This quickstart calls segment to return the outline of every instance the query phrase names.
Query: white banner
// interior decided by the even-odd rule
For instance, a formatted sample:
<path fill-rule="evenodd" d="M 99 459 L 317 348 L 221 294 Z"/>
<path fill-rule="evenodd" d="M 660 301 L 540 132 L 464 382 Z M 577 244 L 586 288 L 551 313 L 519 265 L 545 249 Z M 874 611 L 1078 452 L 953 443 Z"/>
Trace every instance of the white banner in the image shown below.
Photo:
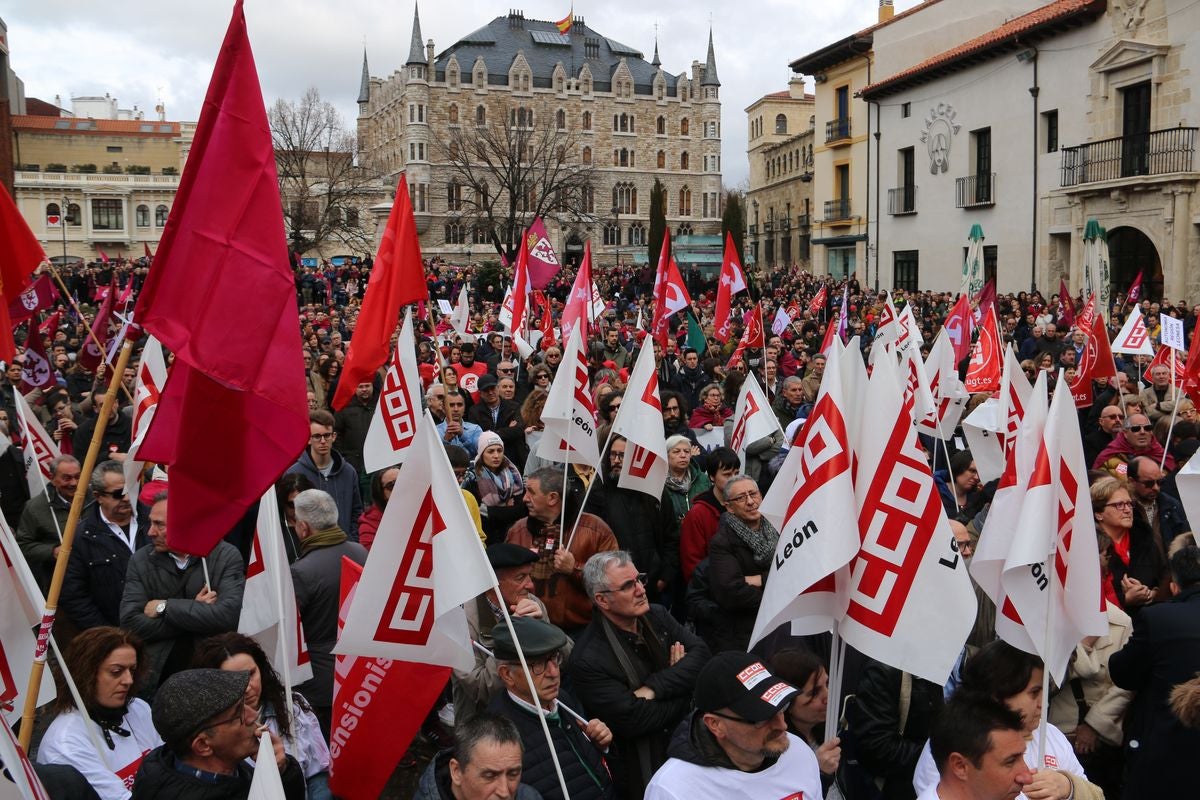
<path fill-rule="evenodd" d="M 363 445 L 364 468 L 370 473 L 402 463 L 414 437 L 421 410 L 421 385 L 416 357 L 412 312 L 409 308 L 383 382 L 382 390 Z"/>
<path fill-rule="evenodd" d="M 642 347 L 627 385 L 622 403 L 612 426 L 613 433 L 625 437 L 628 443 L 618 483 L 621 488 L 635 489 L 660 500 L 668 472 L 667 455 L 657 375 L 655 369 L 653 347 Z"/>

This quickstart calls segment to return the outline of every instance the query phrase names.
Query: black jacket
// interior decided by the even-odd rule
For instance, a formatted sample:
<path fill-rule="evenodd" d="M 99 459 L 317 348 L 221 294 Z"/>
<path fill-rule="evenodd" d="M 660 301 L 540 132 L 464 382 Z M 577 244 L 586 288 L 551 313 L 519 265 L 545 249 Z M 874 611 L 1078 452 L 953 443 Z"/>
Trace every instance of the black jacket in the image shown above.
<path fill-rule="evenodd" d="M 900 670 L 871 660 L 864 668 L 858 681 L 855 701 L 848 707 L 849 732 L 862 765 L 874 776 L 883 780 L 883 797 L 887 800 L 911 800 L 916 796 L 912 784 L 914 771 L 933 722 L 943 705 L 943 687 L 913 676 L 909 712 L 901 735 L 899 700 L 901 694 L 902 674 Z"/>
<path fill-rule="evenodd" d="M 598 717 L 610 727 L 614 736 L 610 751 L 610 762 L 618 789 L 625 797 L 641 797 L 651 776 L 666 760 L 667 747 L 672 730 L 690 712 L 695 682 L 700 670 L 710 657 L 709 649 L 696 635 L 684 628 L 662 606 L 652 605 L 642 621 L 650 626 L 656 640 L 666 653 L 653 651 L 645 639 L 614 629 L 615 636 L 623 643 L 638 680 L 631 686 L 605 631 L 605 618 L 597 611 L 572 650 L 567 672 L 589 717 Z M 673 666 L 669 666 L 669 648 L 676 642 L 682 643 L 686 651 L 685 657 Z M 655 691 L 655 700 L 636 698 L 632 692 L 643 684 Z"/>
<path fill-rule="evenodd" d="M 716 534 L 710 542 L 708 551 L 710 592 L 719 609 L 713 632 L 715 650 L 747 650 L 765 587 L 746 584 L 745 577 L 759 574 L 765 584 L 770 568 L 770 561 L 765 565 L 757 564 L 749 546 L 737 536 L 725 521 L 729 511 L 722 515 Z"/>
<path fill-rule="evenodd" d="M 1153 531 L 1140 512 L 1136 510 L 1133 516 L 1133 525 L 1128 534 L 1130 540 L 1129 561 L 1128 566 L 1115 554 L 1110 558 L 1108 563 L 1111 581 L 1117 597 L 1124 607 L 1124 591 L 1121 585 L 1123 578 L 1127 576 L 1136 579 L 1147 587 L 1160 589 L 1160 597 L 1165 597 L 1168 577 L 1166 559 Z"/>
<path fill-rule="evenodd" d="M 148 545 L 148 518 L 144 515 L 138 520 L 133 552 L 109 527 L 100 517 L 99 504 L 93 502 L 83 513 L 71 552 L 61 594 L 60 606 L 70 620 L 81 630 L 101 626 L 121 626 L 120 605 L 125 585 L 128 565 L 134 551 Z"/>
<path fill-rule="evenodd" d="M 523 466 L 528 457 L 529 451 L 525 438 L 525 426 L 521 418 L 520 405 L 514 401 L 500 399 L 496 420 L 493 421 L 491 409 L 482 401 L 472 406 L 465 415 L 465 419 L 478 425 L 485 431 L 494 431 L 499 435 L 504 445 L 505 453 L 514 464 Z"/>
<path fill-rule="evenodd" d="M 248 797 L 254 770 L 243 762 L 239 763 L 236 775 L 217 783 L 210 783 L 176 770 L 174 765 L 175 755 L 164 745 L 150 752 L 143 761 L 134 781 L 131 800 L 237 800 Z M 288 755 L 285 769 L 280 771 L 285 797 L 289 800 L 306 800 L 306 783 L 302 770 L 294 758 Z"/>
<path fill-rule="evenodd" d="M 346 406 L 335 414 L 336 450 L 353 466 L 360 476 L 366 474 L 363 452 L 365 442 L 374 413 L 378 397 L 374 396 L 364 404 L 355 393 Z"/>
<path fill-rule="evenodd" d="M 1134 614 L 1132 635 L 1123 649 L 1109 657 L 1109 672 L 1114 685 L 1137 693 L 1127 716 L 1127 767 L 1125 799 L 1181 796 L 1181 787 L 1195 784 L 1195 767 L 1191 760 L 1200 749 L 1200 730 L 1185 727 L 1169 708 L 1171 689 L 1200 673 L 1200 586 L 1193 586 L 1169 602 L 1144 608 Z"/>
<path fill-rule="evenodd" d="M 612 800 L 615 796 L 615 788 L 601 753 L 587 737 L 574 719 L 561 710 L 555 719 L 547 718 L 547 723 L 567 788 L 573 800 Z M 533 713 L 514 702 L 507 692 L 503 692 L 490 703 L 490 710 L 513 721 L 520 732 L 524 746 L 522 783 L 534 787 L 546 800 L 561 800 L 562 792 L 542 727 Z M 559 700 L 576 711 L 580 705 L 566 691 L 560 691 Z"/>
<path fill-rule="evenodd" d="M 22 451 L 10 445 L 0 453 L 0 511 L 11 529 L 16 529 L 25 505 L 30 498 Z"/>
<path fill-rule="evenodd" d="M 593 502 L 589 502 L 588 510 L 606 521 L 616 537 L 620 548 L 630 553 L 637 568 L 648 575 L 647 586 L 653 598 L 658 596 L 655 585 L 658 580 L 669 580 L 679 572 L 679 528 L 671 506 L 640 491 L 620 488 L 616 477 L 611 477 L 592 489 Z"/>

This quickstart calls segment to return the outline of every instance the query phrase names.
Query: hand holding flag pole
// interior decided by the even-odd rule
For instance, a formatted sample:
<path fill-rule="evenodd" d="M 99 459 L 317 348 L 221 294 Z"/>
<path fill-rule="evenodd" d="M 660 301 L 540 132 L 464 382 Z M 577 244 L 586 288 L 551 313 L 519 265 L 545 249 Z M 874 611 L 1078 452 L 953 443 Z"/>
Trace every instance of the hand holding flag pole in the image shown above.
<path fill-rule="evenodd" d="M 46 660 L 46 649 L 52 630 L 57 607 L 76 530 L 83 508 L 86 492 L 76 492 L 72 502 L 54 570 L 49 592 L 47 596 L 32 666 L 22 719 L 20 741 L 22 748 L 28 750 L 33 732 L 39 690 Z M 110 381 L 89 447 L 82 465 L 81 474 L 91 475 L 97 463 L 99 450 L 115 401 L 117 387 L 122 382 L 116 377 L 122 374 L 130 359 L 133 343 L 127 339 L 122 347 L 114 373 L 114 379 Z"/>

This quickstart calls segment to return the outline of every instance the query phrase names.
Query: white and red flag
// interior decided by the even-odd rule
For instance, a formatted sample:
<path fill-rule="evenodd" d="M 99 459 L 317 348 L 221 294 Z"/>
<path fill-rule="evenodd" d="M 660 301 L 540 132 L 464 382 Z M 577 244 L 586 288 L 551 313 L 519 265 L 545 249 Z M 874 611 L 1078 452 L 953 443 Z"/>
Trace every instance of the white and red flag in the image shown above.
<path fill-rule="evenodd" d="M 498 317 L 500 322 L 511 330 L 514 346 L 524 359 L 533 353 L 533 348 L 529 345 L 528 316 L 531 289 L 528 268 L 528 250 L 523 240 L 519 249 L 512 285 L 509 292 L 505 297 Z"/>
<path fill-rule="evenodd" d="M 714 338 L 723 343 L 727 341 L 731 332 L 733 296 L 747 288 L 744 272 L 738 259 L 731 233 L 727 232 L 724 248 L 723 260 L 719 277 L 714 320 Z"/>
<path fill-rule="evenodd" d="M 6 725 L 0 736 L 0 760 L 6 767 L 6 776 L 0 778 L 0 798 L 7 800 L 51 800 L 51 797 L 41 782 L 30 760 L 10 728 Z"/>
<path fill-rule="evenodd" d="M 1001 578 L 1003 592 L 1021 619 L 1036 654 L 1041 655 L 1056 685 L 1062 685 L 1068 663 L 1080 640 L 1088 636 L 1104 636 L 1109 628 L 1102 608 L 1099 560 L 1089 487 L 1077 416 L 1065 381 L 1058 382 L 1023 502 L 1018 523 L 1011 531 L 1012 538 Z"/>
<path fill-rule="evenodd" d="M 955 366 L 971 354 L 971 338 L 974 325 L 973 319 L 967 295 L 960 295 L 948 314 L 943 324 L 951 343 L 954 354 L 954 360 Z"/>
<path fill-rule="evenodd" d="M 627 439 L 627 448 L 618 483 L 621 488 L 636 489 L 657 499 L 661 498 L 668 472 L 666 442 L 661 418 L 662 408 L 654 359 L 653 347 L 641 347 L 625 391 L 624 399 L 613 423 L 612 432 Z"/>
<path fill-rule="evenodd" d="M 1074 319 L 1074 327 L 1085 332 L 1090 332 L 1097 312 L 1096 305 L 1096 296 L 1092 294 Z"/>
<path fill-rule="evenodd" d="M 470 311 L 467 285 L 464 284 L 460 291 L 457 302 L 449 319 L 450 325 L 457 334 L 465 339 L 472 336 L 470 329 Z"/>
<path fill-rule="evenodd" d="M 585 251 L 560 318 L 560 326 L 564 343 L 569 339 L 572 331 L 579 323 L 583 325 L 583 341 L 588 340 L 589 322 L 596 316 L 591 313 L 593 286 L 591 275 L 590 241 L 585 244 Z"/>
<path fill-rule="evenodd" d="M 836 337 L 839 345 L 844 344 L 848 330 L 848 286 L 844 291 L 841 305 L 836 320 L 832 319 L 828 321 L 824 337 L 820 346 L 819 352 L 827 356 L 831 353 L 834 347 L 834 338 Z"/>
<path fill-rule="evenodd" d="M 924 343 L 922 334 L 913 314 L 911 305 L 907 304 L 899 314 L 898 323 L 900 330 L 899 338 L 896 345 L 898 352 L 902 354 L 906 353 L 915 346 L 918 351 Z"/>
<path fill-rule="evenodd" d="M 1142 288 L 1144 270 L 1139 270 L 1127 293 L 1126 298 L 1126 303 L 1137 303 L 1140 299 Z"/>
<path fill-rule="evenodd" d="M 650 332 L 653 339 L 665 347 L 669 334 L 669 321 L 674 314 L 690 306 L 691 301 L 680 272 L 671 251 L 670 242 L 670 232 L 665 231 L 653 292 L 654 310 Z"/>
<path fill-rule="evenodd" d="M 898 323 L 898 316 L 889 291 L 881 310 L 869 356 L 869 363 L 874 364 L 876 357 L 885 351 L 887 345 L 895 345 L 901 337 L 901 329 Z"/>
<path fill-rule="evenodd" d="M 268 488 L 260 502 L 255 532 L 247 565 L 243 603 L 237 631 L 255 638 L 263 648 L 276 672 L 283 676 L 288 687 L 293 686 L 312 679 L 312 666 L 296 601 L 293 582 L 284 548 L 284 538 L 274 486 Z"/>
<path fill-rule="evenodd" d="M 586 464 L 599 469 L 600 456 L 595 424 L 595 406 L 590 389 L 586 355 L 583 348 L 582 333 L 578 324 L 572 331 L 564 349 L 563 358 L 550 389 L 542 414 L 545 430 L 539 443 L 538 456 L 550 461 Z"/>
<path fill-rule="evenodd" d="M 27 482 L 31 498 L 43 492 L 44 488 L 51 478 L 50 462 L 60 455 L 60 449 L 52 437 L 48 434 L 32 411 L 24 397 L 14 387 L 15 401 L 20 427 L 21 441 Z"/>
<path fill-rule="evenodd" d="M 1153 344 L 1140 309 L 1135 306 L 1131 310 L 1123 326 L 1112 343 L 1111 348 L 1113 352 L 1135 355 L 1148 355 L 1152 356 L 1155 354 Z"/>
<path fill-rule="evenodd" d="M 852 476 L 853 456 L 846 418 L 847 410 L 838 361 L 844 357 L 836 347 L 829 355 L 824 378 L 814 407 L 760 508 L 780 533 L 750 642 L 751 646 L 782 624 L 799 619 L 805 632 L 824 630 L 845 613 L 847 596 L 836 589 L 847 587 L 849 574 L 845 567 L 858 553 L 860 541 L 857 530 L 846 522 L 857 514 Z"/>
<path fill-rule="evenodd" d="M 808 305 L 808 310 L 810 314 L 815 316 L 825 305 L 828 299 L 827 286 L 823 283 Z M 792 314 L 789 310 L 789 314 L 794 318 L 795 314 Z"/>
<path fill-rule="evenodd" d="M 406 315 L 392 358 L 385 375 L 380 396 L 363 445 L 364 466 L 369 473 L 402 463 L 416 434 L 421 411 L 420 377 L 416 359 L 416 348 L 411 308 Z"/>
<path fill-rule="evenodd" d="M 34 631 L 42 619 L 44 600 L 13 535 L 6 522 L 0 519 L 0 714 L 11 724 L 20 719 L 28 689 L 32 660 L 39 647 L 46 647 L 48 643 L 38 641 Z M 54 681 L 42 680 L 39 687 L 38 706 L 50 702 L 56 695 Z"/>
<path fill-rule="evenodd" d="M 748 372 L 740 390 L 733 413 L 733 425 L 729 446 L 737 453 L 744 469 L 746 460 L 746 450 L 749 444 L 781 430 L 779 422 L 763 390 L 752 372 Z"/>
<path fill-rule="evenodd" d="M 781 305 L 777 310 L 771 326 L 772 333 L 775 335 L 781 335 L 790 323 L 792 319 L 787 308 Z"/>
<path fill-rule="evenodd" d="M 913 417 L 913 424 L 918 426 L 937 419 L 938 406 L 929 383 L 925 365 L 922 359 L 918 348 L 910 347 L 900 353 L 900 366 L 905 403 L 910 406 Z"/>
<path fill-rule="evenodd" d="M 920 432 L 944 440 L 949 440 L 954 434 L 969 398 L 955 365 L 953 348 L 947 330 L 944 326 L 935 338 L 924 366 L 928 384 L 936 409 L 933 417 L 923 419 L 919 423 Z"/>
<path fill-rule="evenodd" d="M 861 543 L 857 557 L 850 565 L 849 606 L 838 628 L 846 643 L 870 657 L 939 684 L 945 683 L 974 622 L 976 604 L 966 565 L 958 553 L 928 463 L 911 420 L 912 413 L 901 392 L 894 358 L 878 359 L 867 386 L 865 404 L 872 411 L 862 420 L 856 450 L 860 467 L 855 485 Z"/>
<path fill-rule="evenodd" d="M 153 420 L 162 389 L 166 381 L 168 372 L 162 345 L 153 335 L 147 337 L 138 368 L 135 386 L 132 425 L 132 441 L 123 468 L 126 484 L 130 491 L 135 493 L 141 484 L 140 479 L 144 462 L 137 458 L 137 453 Z"/>
<path fill-rule="evenodd" d="M 994 306 L 989 308 L 979 329 L 979 336 L 971 352 L 971 358 L 965 382 L 965 386 L 968 392 L 973 394 L 982 392 L 991 393 L 1001 388 L 1002 356 L 1002 346 Z"/>

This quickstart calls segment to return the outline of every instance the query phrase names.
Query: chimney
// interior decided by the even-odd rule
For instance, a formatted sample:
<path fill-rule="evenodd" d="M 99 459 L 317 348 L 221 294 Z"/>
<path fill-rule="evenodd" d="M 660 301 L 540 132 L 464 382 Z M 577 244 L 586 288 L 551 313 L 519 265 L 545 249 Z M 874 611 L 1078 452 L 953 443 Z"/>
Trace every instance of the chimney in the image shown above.
<path fill-rule="evenodd" d="M 880 0 L 878 14 L 878 22 L 881 23 L 885 22 L 893 18 L 894 14 L 894 7 L 893 0 Z"/>

